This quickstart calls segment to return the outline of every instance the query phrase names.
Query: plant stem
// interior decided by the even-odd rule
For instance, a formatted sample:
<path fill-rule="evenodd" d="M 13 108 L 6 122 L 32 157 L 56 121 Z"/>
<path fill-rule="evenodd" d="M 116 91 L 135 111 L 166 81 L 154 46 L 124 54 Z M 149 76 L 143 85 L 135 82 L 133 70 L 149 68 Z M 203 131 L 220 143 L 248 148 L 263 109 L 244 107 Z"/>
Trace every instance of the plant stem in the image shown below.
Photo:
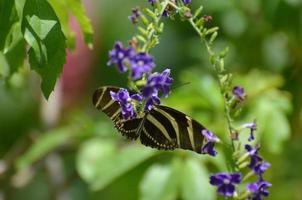
<path fill-rule="evenodd" d="M 228 127 L 230 136 L 231 138 L 231 145 L 234 152 L 235 150 L 235 148 L 234 143 L 232 137 L 233 128 L 232 124 L 232 120 L 230 115 L 230 111 L 223 87 L 223 83 L 222 80 L 219 75 L 220 73 L 218 68 L 222 66 L 217 67 L 217 65 L 221 65 L 221 59 L 224 59 L 222 58 L 217 58 L 217 56 L 212 49 L 208 41 L 206 40 L 205 36 L 200 30 L 197 26 L 192 18 L 190 18 L 189 21 L 192 26 L 196 32 L 197 32 L 201 39 L 204 43 L 206 47 L 208 54 L 215 59 L 215 61 L 211 63 L 216 73 L 220 90 L 222 97 L 223 95 L 224 103 L 224 109 L 225 115 L 227 122 Z"/>
<path fill-rule="evenodd" d="M 225 115 L 227 122 L 228 127 L 230 136 L 231 138 L 231 144 L 233 152 L 235 151 L 235 146 L 232 137 L 233 128 L 232 124 L 232 120 L 230 114 L 230 110 L 228 104 L 223 88 L 223 83 L 219 75 L 220 75 L 220 71 L 219 70 L 221 66 L 218 66 L 217 68 L 217 64 L 220 65 L 221 65 L 221 59 L 224 59 L 222 58 L 217 58 L 217 56 L 212 49 L 209 43 L 206 39 L 205 36 L 194 22 L 193 18 L 188 19 L 188 20 L 191 25 L 197 33 L 205 45 L 208 53 L 212 59 L 212 56 L 215 60 L 215 62 L 212 62 L 212 66 L 213 66 L 216 73 L 220 90 L 222 97 L 223 95 L 224 103 L 224 109 Z M 178 11 L 179 11 L 182 9 L 174 3 L 170 1 L 167 3 Z"/>
<path fill-rule="evenodd" d="M 168 5 L 170 1 L 169 0 L 165 0 L 165 1 L 161 3 L 161 8 L 153 23 L 153 27 L 152 29 L 149 33 L 147 37 L 147 40 L 142 48 L 142 51 L 145 52 L 149 52 L 150 50 L 150 45 L 152 42 L 154 37 L 156 37 L 156 30 L 155 30 L 159 23 L 165 10 Z"/>

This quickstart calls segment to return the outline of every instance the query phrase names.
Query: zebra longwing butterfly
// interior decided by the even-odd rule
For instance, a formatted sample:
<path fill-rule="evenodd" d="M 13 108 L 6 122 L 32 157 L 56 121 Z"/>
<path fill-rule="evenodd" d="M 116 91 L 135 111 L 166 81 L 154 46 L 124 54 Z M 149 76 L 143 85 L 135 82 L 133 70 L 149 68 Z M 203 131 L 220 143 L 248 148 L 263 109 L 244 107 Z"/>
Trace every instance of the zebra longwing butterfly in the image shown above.
<path fill-rule="evenodd" d="M 205 128 L 205 127 L 190 117 L 181 112 L 169 107 L 160 105 L 155 106 L 149 111 L 144 113 L 143 115 L 133 119 L 126 120 L 122 118 L 121 109 L 119 104 L 111 98 L 110 91 L 117 92 L 120 88 L 116 87 L 106 86 L 96 90 L 93 96 L 93 103 L 96 108 L 104 112 L 108 116 L 110 117 L 113 122 L 116 129 L 124 136 L 133 140 L 140 139 L 141 143 L 147 146 L 161 150 L 172 150 L 179 148 L 194 151 L 200 154 L 202 153 L 202 147 L 205 142 L 205 138 L 201 133 Z"/>

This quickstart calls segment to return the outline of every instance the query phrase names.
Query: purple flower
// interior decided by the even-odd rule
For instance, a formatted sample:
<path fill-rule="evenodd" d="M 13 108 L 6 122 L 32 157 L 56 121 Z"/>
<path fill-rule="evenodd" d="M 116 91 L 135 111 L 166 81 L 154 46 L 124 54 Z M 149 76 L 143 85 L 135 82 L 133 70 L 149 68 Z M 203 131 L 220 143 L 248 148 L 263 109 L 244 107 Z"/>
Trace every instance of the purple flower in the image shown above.
<path fill-rule="evenodd" d="M 257 148 L 255 148 L 249 145 L 245 145 L 245 148 L 249 154 L 251 159 L 249 164 L 248 167 L 254 171 L 254 173 L 260 177 L 261 177 L 264 172 L 270 167 L 270 163 L 264 161 L 262 157 L 259 155 L 258 154 L 259 147 Z"/>
<path fill-rule="evenodd" d="M 166 69 L 161 73 L 155 73 L 151 74 L 148 78 L 147 85 L 149 88 L 153 88 L 155 90 L 161 90 L 163 93 L 165 97 L 167 97 L 170 91 L 170 86 L 173 82 L 173 80 L 170 76 L 171 69 Z"/>
<path fill-rule="evenodd" d="M 129 62 L 130 58 L 132 57 L 135 52 L 133 48 L 123 48 L 123 46 L 121 42 L 116 42 L 113 49 L 109 52 L 109 55 L 110 59 L 107 64 L 108 65 L 116 64 L 117 65 L 120 72 L 126 72 L 128 68 L 127 67 L 125 64 L 125 62 Z"/>
<path fill-rule="evenodd" d="M 133 94 L 132 96 L 131 94 L 131 99 L 138 101 L 142 101 L 143 99 L 141 95 L 137 94 Z"/>
<path fill-rule="evenodd" d="M 265 197 L 266 197 L 270 194 L 269 193 L 267 189 L 273 185 L 267 181 L 261 180 L 254 183 L 251 183 L 247 185 L 247 189 L 252 193 L 252 196 L 247 199 L 252 200 L 262 200 L 264 196 Z"/>
<path fill-rule="evenodd" d="M 149 3 L 153 6 L 156 2 L 156 0 L 148 0 Z"/>
<path fill-rule="evenodd" d="M 247 144 L 246 146 L 245 144 L 245 149 L 246 149 L 250 156 L 254 156 L 258 154 L 258 149 L 259 151 L 260 147 L 254 148 L 256 147 L 252 147 L 252 146 Z"/>
<path fill-rule="evenodd" d="M 163 93 L 165 97 L 167 97 L 170 91 L 170 85 L 172 84 L 173 80 L 170 76 L 170 69 L 166 69 L 161 73 L 154 73 L 149 76 L 146 85 L 142 88 L 141 93 L 142 91 L 142 95 L 146 100 L 145 110 L 151 110 L 153 105 L 157 105 L 160 104 L 160 100 L 158 96 L 159 90 Z"/>
<path fill-rule="evenodd" d="M 132 73 L 131 75 L 134 80 L 140 79 L 144 73 L 150 73 L 155 66 L 155 65 L 153 61 L 153 57 L 147 53 L 141 52 L 133 56 L 130 61 L 132 69 Z"/>
<path fill-rule="evenodd" d="M 185 5 L 187 5 L 191 3 L 191 0 L 182 0 Z"/>
<path fill-rule="evenodd" d="M 271 166 L 270 163 L 263 161 L 262 162 L 258 162 L 253 169 L 254 173 L 260 176 L 260 178 L 262 174 Z"/>
<path fill-rule="evenodd" d="M 244 124 L 243 127 L 246 128 L 250 129 L 250 138 L 249 136 L 248 141 L 251 141 L 255 139 L 254 137 L 254 133 L 257 129 L 257 125 L 255 119 L 253 122 Z"/>
<path fill-rule="evenodd" d="M 132 10 L 132 15 L 131 15 L 127 18 L 134 24 L 136 24 L 138 22 L 138 18 L 139 18 L 141 14 L 138 7 L 134 8 Z"/>
<path fill-rule="evenodd" d="M 236 99 L 240 101 L 240 102 L 245 100 L 246 99 L 246 95 L 244 91 L 244 88 L 243 88 L 239 86 L 235 86 L 233 89 L 233 92 L 232 90 L 234 97 L 235 95 Z"/>
<path fill-rule="evenodd" d="M 210 184 L 218 187 L 217 192 L 217 193 L 226 197 L 231 197 L 234 195 L 235 191 L 235 184 L 239 184 L 241 182 L 242 176 L 240 173 L 225 173 L 221 172 L 223 173 L 218 173 L 210 176 Z"/>
<path fill-rule="evenodd" d="M 164 11 L 162 14 L 163 17 L 169 17 L 169 11 L 165 10 Z"/>
<path fill-rule="evenodd" d="M 248 166 L 250 169 L 254 169 L 254 167 L 260 162 L 264 160 L 262 158 L 259 154 L 258 156 L 258 152 L 259 148 L 255 148 L 250 145 L 245 145 L 245 148 L 249 154 L 250 158 L 251 158 L 250 163 Z"/>
<path fill-rule="evenodd" d="M 154 104 L 155 105 L 159 105 L 160 103 L 160 98 L 158 96 L 155 95 L 151 96 L 151 97 L 147 99 L 145 107 L 145 110 L 151 110 Z"/>
<path fill-rule="evenodd" d="M 214 148 L 215 143 L 219 141 L 218 137 L 210 131 L 205 129 L 203 130 L 202 130 L 201 134 L 205 137 L 206 143 L 206 144 L 202 146 L 202 148 L 201 152 L 205 154 L 210 154 L 208 155 L 214 156 L 218 153 L 217 152 Z"/>
<path fill-rule="evenodd" d="M 118 102 L 121 107 L 122 111 L 122 115 L 124 119 L 134 118 L 136 115 L 133 105 L 131 103 L 132 98 L 136 100 L 142 99 L 140 97 L 140 95 L 136 94 L 135 94 L 130 97 L 129 93 L 126 89 L 122 88 L 117 92 L 110 91 L 111 98 L 116 101 Z"/>

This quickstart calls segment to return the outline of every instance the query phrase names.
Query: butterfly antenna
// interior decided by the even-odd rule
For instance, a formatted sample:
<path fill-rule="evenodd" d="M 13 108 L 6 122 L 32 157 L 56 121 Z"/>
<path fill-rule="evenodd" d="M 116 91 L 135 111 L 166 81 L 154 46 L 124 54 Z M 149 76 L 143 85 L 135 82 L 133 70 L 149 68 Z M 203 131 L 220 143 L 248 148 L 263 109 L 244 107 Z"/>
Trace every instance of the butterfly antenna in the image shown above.
<path fill-rule="evenodd" d="M 181 83 L 176 85 L 172 87 L 171 86 L 171 91 L 174 91 L 176 89 L 183 87 L 183 86 L 191 84 L 191 82 L 184 82 L 186 83 Z"/>

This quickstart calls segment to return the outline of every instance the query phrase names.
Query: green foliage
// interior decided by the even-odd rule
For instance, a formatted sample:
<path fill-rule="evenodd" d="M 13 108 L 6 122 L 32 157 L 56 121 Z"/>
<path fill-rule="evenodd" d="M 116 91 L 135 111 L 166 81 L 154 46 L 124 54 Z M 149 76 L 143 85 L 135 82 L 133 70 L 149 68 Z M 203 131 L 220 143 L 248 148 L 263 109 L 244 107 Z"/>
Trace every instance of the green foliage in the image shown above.
<path fill-rule="evenodd" d="M 89 19 L 88 18 L 85 14 L 85 11 L 83 5 L 82 5 L 80 0 L 68 0 L 64 1 L 58 0 L 49 0 L 49 2 L 53 7 L 61 23 L 63 32 L 67 38 L 67 46 L 72 49 L 76 48 L 75 47 L 75 36 L 70 27 L 69 26 L 69 13 L 65 11 L 69 9 L 70 9 L 70 11 L 75 17 L 80 26 L 81 29 L 84 36 L 84 40 L 90 49 L 91 48 L 93 47 L 93 39 L 92 37 L 93 33 L 93 29 Z"/>
<path fill-rule="evenodd" d="M 80 0 L 72 0 L 64 1 L 50 0 L 50 3 L 46 0 L 1 0 L 0 5 L 0 49 L 2 56 L 2 62 L 6 63 L 6 67 L 1 66 L 1 78 L 9 78 L 23 65 L 25 57 L 25 41 L 30 48 L 28 52 L 29 61 L 31 69 L 36 71 L 42 77 L 42 82 L 41 86 L 44 96 L 48 98 L 53 89 L 65 63 L 66 51 L 66 34 L 68 47 L 74 49 L 75 43 L 75 37 L 69 26 L 70 14 L 68 10 L 74 15 L 78 22 L 84 35 L 84 39 L 88 46 L 92 49 L 92 38 L 93 30 L 89 20 L 86 15 Z M 6 72 L 4 75 L 4 68 Z"/>
<path fill-rule="evenodd" d="M 85 142 L 80 149 L 77 160 L 77 168 L 80 175 L 83 179 L 89 183 L 92 190 L 100 190 L 107 186 L 120 176 L 126 173 L 154 155 L 156 154 L 156 151 L 146 148 L 140 147 L 142 146 L 131 145 L 121 148 L 117 148 L 115 141 L 103 139 L 92 139 Z"/>
<path fill-rule="evenodd" d="M 14 5 L 14 1 L 10 0 L 1 0 L 0 3 L 0 28 L 1 26 L 0 33 L 0 50 L 4 50 L 3 49 L 5 45 L 6 38 L 9 33 L 12 26 L 18 19 L 16 11 Z"/>
<path fill-rule="evenodd" d="M 20 171 L 25 169 L 30 166 L 35 162 L 43 158 L 44 157 L 50 152 L 54 150 L 58 147 L 64 144 L 70 137 L 70 130 L 67 128 L 63 129 L 55 130 L 54 131 L 47 133 L 39 138 L 39 142 L 34 144 L 24 155 L 17 160 L 16 164 L 16 168 Z"/>
<path fill-rule="evenodd" d="M 155 164 L 150 167 L 143 178 L 140 186 L 141 194 L 141 200 L 155 200 L 159 199 L 164 200 L 173 200 L 179 198 L 189 200 L 197 200 L 202 196 L 203 199 L 208 200 L 214 199 L 215 195 L 215 191 L 208 182 L 208 172 L 201 161 L 198 157 L 193 156 L 183 160 L 176 157 L 172 160 L 170 165 L 161 165 Z"/>
<path fill-rule="evenodd" d="M 200 197 L 205 200 L 210 200 L 214 199 L 216 195 L 215 192 L 215 188 L 214 188 L 209 184 L 208 171 L 203 164 L 203 163 L 198 162 L 200 161 L 196 159 L 189 159 L 184 162 L 184 166 L 181 168 L 183 172 L 182 181 L 181 179 L 182 195 L 183 199 L 190 200 L 196 200 L 200 199 Z"/>
<path fill-rule="evenodd" d="M 247 104 L 248 108 L 248 114 L 244 118 L 248 121 L 252 121 L 253 118 L 257 119 L 259 127 L 258 133 L 266 149 L 273 153 L 280 153 L 282 149 L 284 141 L 287 141 L 290 136 L 290 128 L 287 116 L 292 110 L 291 106 L 290 95 L 286 92 L 278 90 L 284 83 L 282 77 L 275 75 L 271 75 L 266 72 L 253 71 L 248 74 L 237 79 L 238 83 L 240 83 L 248 86 L 246 88 L 249 95 Z"/>
<path fill-rule="evenodd" d="M 44 96 L 48 98 L 54 87 L 57 79 L 61 72 L 65 61 L 66 54 L 65 50 L 66 46 L 65 41 L 65 37 L 61 29 L 60 23 L 52 8 L 48 2 L 44 0 L 27 0 L 24 6 L 22 25 L 22 32 L 26 41 L 31 47 L 28 53 L 29 57 L 29 61 L 32 69 L 38 72 L 42 78 L 42 82 L 41 86 Z"/>
<path fill-rule="evenodd" d="M 186 151 L 162 152 L 158 153 L 142 146 L 126 142 L 114 128 L 111 122 L 93 109 L 90 98 L 92 87 L 97 87 L 100 83 L 118 85 L 122 83 L 115 72 L 102 66 L 90 79 L 97 84 L 83 90 L 82 96 L 76 97 L 85 101 L 81 104 L 75 104 L 64 109 L 58 127 L 42 132 L 39 117 L 39 92 L 36 81 L 28 71 L 26 53 L 26 42 L 21 31 L 21 21 L 26 0 L 0 0 L 0 35 L 2 47 L 0 51 L 0 130 L 1 153 L 0 166 L 10 159 L 23 136 L 31 136 L 33 132 L 39 132 L 32 145 L 10 162 L 19 169 L 31 168 L 34 176 L 30 184 L 21 189 L 12 185 L 12 177 L 17 176 L 14 167 L 10 167 L 9 173 L 0 174 L 0 195 L 8 193 L 12 199 L 46 199 L 53 195 L 55 188 L 50 182 L 50 178 L 45 169 L 44 158 L 50 153 L 55 151 L 63 161 L 63 174 L 62 179 L 66 180 L 66 185 L 58 190 L 72 199 L 114 199 L 122 194 L 124 199 L 185 199 L 216 199 L 213 191 L 208 190 L 208 178 L 205 174 L 221 171 L 227 171 L 225 164 L 226 156 L 217 144 L 219 154 L 214 159 L 193 154 Z M 302 116 L 301 101 L 301 31 L 302 17 L 301 2 L 294 0 L 266 1 L 253 0 L 228 1 L 220 0 L 202 1 L 204 8 L 198 15 L 213 15 L 213 21 L 205 27 L 220 26 L 220 35 L 215 41 L 217 50 L 229 46 L 230 50 L 225 61 L 226 66 L 234 73 L 234 84 L 244 86 L 248 97 L 235 126 L 256 119 L 258 124 L 256 137 L 262 145 L 261 151 L 264 155 L 265 159 L 272 163 L 272 168 L 265 178 L 273 182 L 270 199 L 278 200 L 291 199 L 299 199 L 301 182 L 300 165 Z M 155 59 L 159 67 L 171 67 L 176 86 L 169 98 L 163 101 L 164 104 L 180 110 L 196 119 L 220 136 L 225 135 L 225 122 L 223 112 L 223 103 L 216 80 L 210 72 L 210 63 L 205 49 L 201 46 L 192 29 L 183 22 L 171 21 L 164 18 L 165 31 L 155 52 Z M 116 38 L 127 39 L 133 32 L 132 24 L 125 20 L 134 4 L 147 5 L 147 1 L 104 0 L 93 4 L 100 16 L 101 23 L 101 42 L 102 48 L 97 50 L 100 62 L 95 65 L 105 66 L 108 52 Z M 84 9 L 75 1 L 48 0 L 58 19 L 43 19 L 36 14 L 24 19 L 35 25 L 28 24 L 29 35 L 34 37 L 33 43 L 44 44 L 39 37 L 47 37 L 53 29 L 42 27 L 55 21 L 53 28 L 59 25 L 67 40 L 67 48 L 75 49 L 75 35 L 68 24 L 71 14 L 75 15 L 70 7 L 84 15 Z M 80 110 L 88 119 L 74 120 L 69 114 L 73 109 Z M 151 29 L 140 24 L 140 33 L 145 41 Z M 82 31 L 86 31 L 89 39 L 90 32 L 84 16 L 82 16 Z M 38 56 L 47 56 L 48 50 L 46 46 Z M 248 136 L 249 129 L 241 133 L 244 142 Z M 90 120 L 95 115 L 103 117 L 97 120 Z M 79 176 L 73 177 L 74 169 Z M 213 33 L 208 39 L 217 37 Z M 123 154 L 125 150 L 133 155 Z M 192 1 L 196 6 L 200 1 Z M 122 5 L 122 9 L 117 12 L 117 8 Z M 36 54 L 33 48 L 33 55 L 36 60 Z M 178 87 L 187 82 L 191 83 Z"/>
<path fill-rule="evenodd" d="M 68 6 L 72 13 L 76 18 L 79 24 L 81 29 L 84 36 L 84 40 L 90 49 L 91 48 L 93 47 L 93 37 L 92 39 L 93 31 L 92 26 L 89 19 L 88 18 L 85 14 L 84 8 L 81 3 L 81 0 L 65 0 L 67 6 Z"/>

